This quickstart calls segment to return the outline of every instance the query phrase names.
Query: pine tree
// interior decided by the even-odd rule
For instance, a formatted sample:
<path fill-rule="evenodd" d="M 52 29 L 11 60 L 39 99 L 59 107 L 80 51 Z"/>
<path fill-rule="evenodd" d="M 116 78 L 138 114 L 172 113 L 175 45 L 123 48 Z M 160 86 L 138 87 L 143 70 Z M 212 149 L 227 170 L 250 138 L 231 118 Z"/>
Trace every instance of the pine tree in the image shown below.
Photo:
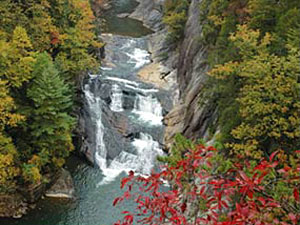
<path fill-rule="evenodd" d="M 61 166 L 64 162 L 64 158 L 68 156 L 73 147 L 71 137 L 71 133 L 74 123 L 74 119 L 68 113 L 72 105 L 71 96 L 69 93 L 69 89 L 60 76 L 52 61 L 50 56 L 46 53 L 42 53 L 37 57 L 37 61 L 34 67 L 33 75 L 34 77 L 33 83 L 27 91 L 27 95 L 32 101 L 32 106 L 28 112 L 28 122 L 27 126 L 31 129 L 30 135 L 32 136 L 33 153 L 49 160 L 43 163 L 44 165 L 39 165 L 42 167 L 46 164 L 53 166 Z"/>

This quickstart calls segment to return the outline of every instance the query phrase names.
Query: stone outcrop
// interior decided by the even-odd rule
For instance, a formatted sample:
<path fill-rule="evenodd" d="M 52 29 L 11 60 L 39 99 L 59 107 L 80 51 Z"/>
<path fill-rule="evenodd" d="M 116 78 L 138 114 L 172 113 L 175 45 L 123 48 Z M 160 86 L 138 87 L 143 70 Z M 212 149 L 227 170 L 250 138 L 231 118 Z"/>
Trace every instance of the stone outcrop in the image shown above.
<path fill-rule="evenodd" d="M 164 0 L 150 0 L 152 1 L 146 0 L 138 0 L 139 4 L 135 10 L 129 17 L 135 19 L 142 21 L 144 25 L 145 26 L 155 31 L 161 30 L 162 26 L 162 22 L 161 24 L 162 19 L 163 5 Z"/>
<path fill-rule="evenodd" d="M 160 0 L 155 1 L 151 0 L 139 0 L 140 4 L 135 11 L 130 17 L 141 20 L 146 25 L 156 31 L 155 34 L 150 35 L 149 40 L 149 50 L 152 54 L 153 65 L 150 65 L 140 72 L 140 76 L 143 80 L 155 83 L 159 86 L 173 91 L 174 107 L 164 118 L 164 122 L 166 126 L 165 139 L 165 144 L 167 148 L 172 144 L 173 138 L 176 133 L 180 133 L 187 137 L 192 139 L 205 138 L 208 133 L 208 128 L 211 123 L 215 121 L 216 117 L 216 105 L 208 105 L 202 106 L 199 104 L 200 96 L 207 79 L 206 73 L 208 69 L 206 62 L 207 53 L 206 48 L 199 40 L 201 33 L 202 26 L 199 22 L 199 4 L 201 0 L 192 0 L 188 12 L 188 19 L 185 28 L 183 42 L 178 46 L 178 50 L 174 50 L 166 41 L 167 30 L 162 24 L 162 13 L 161 9 L 164 1 Z M 159 12 L 160 13 L 156 20 L 151 16 Z M 147 71 L 153 75 L 146 74 Z"/>
<path fill-rule="evenodd" d="M 71 174 L 67 170 L 63 169 L 62 169 L 59 174 L 59 177 L 51 187 L 51 188 L 46 191 L 45 195 L 46 197 L 59 198 L 67 198 L 71 199 L 75 197 L 75 192 L 73 180 Z"/>
<path fill-rule="evenodd" d="M 199 103 L 201 92 L 206 82 L 207 78 L 206 73 L 208 69 L 208 65 L 206 63 L 206 54 L 207 56 L 206 48 L 199 40 L 201 33 L 202 26 L 199 23 L 199 4 L 201 0 L 192 0 L 190 6 L 188 14 L 188 18 L 185 29 L 183 41 L 180 46 L 179 57 L 177 64 L 178 72 L 177 79 L 180 95 L 180 101 L 165 118 L 165 123 L 167 127 L 165 137 L 165 144 L 169 146 L 172 142 L 172 139 L 176 133 L 181 133 L 185 136 L 192 139 L 202 138 L 206 136 L 208 128 L 210 123 L 215 120 L 216 114 L 216 109 L 215 105 L 209 105 L 201 106 Z"/>
<path fill-rule="evenodd" d="M 72 177 L 68 171 L 62 169 L 53 173 L 44 175 L 44 178 L 50 182 L 47 183 L 43 182 L 33 185 L 28 185 L 20 186 L 15 193 L 4 194 L 0 194 L 0 217 L 11 218 L 20 218 L 26 214 L 30 209 L 35 208 L 35 203 L 43 196 L 47 193 L 53 197 L 69 197 L 74 196 L 74 189 Z M 50 186 L 52 188 L 49 190 Z"/>
<path fill-rule="evenodd" d="M 23 196 L 17 193 L 13 194 L 4 194 L 0 195 L 0 218 L 3 217 L 10 218 L 8 217 L 19 218 L 26 214 L 26 213 L 28 209 L 28 205 L 29 204 L 25 203 L 25 200 Z"/>

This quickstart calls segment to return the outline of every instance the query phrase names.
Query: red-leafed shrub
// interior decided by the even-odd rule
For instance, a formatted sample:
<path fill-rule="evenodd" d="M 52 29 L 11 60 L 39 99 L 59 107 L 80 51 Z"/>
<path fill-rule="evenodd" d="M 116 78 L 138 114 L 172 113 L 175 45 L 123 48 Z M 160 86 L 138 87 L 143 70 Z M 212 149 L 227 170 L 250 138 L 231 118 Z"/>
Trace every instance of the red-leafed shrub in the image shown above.
<path fill-rule="evenodd" d="M 253 224 L 257 225 L 278 224 L 283 225 L 294 224 L 300 224 L 300 201 L 299 197 L 300 181 L 300 151 L 296 151 L 294 157 L 285 155 L 280 151 L 274 152 L 268 159 L 264 159 L 257 163 L 245 160 L 240 162 L 232 163 L 230 167 L 220 169 L 223 163 L 218 152 L 215 148 L 198 145 L 191 150 L 187 150 L 182 160 L 178 161 L 175 166 L 166 166 L 158 173 L 152 173 L 149 177 L 135 176 L 132 171 L 121 183 L 121 188 L 126 190 L 123 196 L 116 198 L 113 204 L 118 204 L 124 200 L 133 199 L 137 206 L 135 212 L 124 211 L 125 216 L 122 221 L 118 221 L 115 225 L 129 225 L 135 222 L 143 224 L 187 224 L 240 225 Z M 163 184 L 170 184 L 169 188 Z"/>

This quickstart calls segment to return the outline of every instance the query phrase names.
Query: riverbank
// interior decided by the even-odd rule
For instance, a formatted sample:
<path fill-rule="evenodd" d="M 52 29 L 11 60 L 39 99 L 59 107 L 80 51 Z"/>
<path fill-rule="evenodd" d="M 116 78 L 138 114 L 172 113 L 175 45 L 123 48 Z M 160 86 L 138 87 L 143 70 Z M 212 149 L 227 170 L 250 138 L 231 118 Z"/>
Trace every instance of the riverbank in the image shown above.
<path fill-rule="evenodd" d="M 83 98 L 87 101 L 88 93 L 92 94 L 90 102 L 82 102 L 83 106 L 80 111 L 85 112 L 96 109 L 90 108 L 97 100 L 99 104 L 95 112 L 89 112 L 90 122 L 83 117 L 79 120 L 86 122 L 82 125 L 97 130 L 87 134 L 85 129 L 79 129 L 80 135 L 78 139 L 90 145 L 82 145 L 82 153 L 90 155 L 90 161 L 95 162 L 97 166 L 91 167 L 81 161 L 72 157 L 66 165 L 71 172 L 74 179 L 77 199 L 51 199 L 42 197 L 36 204 L 36 208 L 30 210 L 26 216 L 19 220 L 2 220 L 7 225 L 51 225 L 60 224 L 62 220 L 66 224 L 95 224 L 99 222 L 105 224 L 112 224 L 118 218 L 103 218 L 110 213 L 117 215 L 123 209 L 114 209 L 110 203 L 120 194 L 119 185 L 120 179 L 125 175 L 123 170 L 131 166 L 143 173 L 149 173 L 154 164 L 157 153 L 161 153 L 163 132 L 162 117 L 170 108 L 169 99 L 165 97 L 168 93 L 145 83 L 141 82 L 136 75 L 138 70 L 151 61 L 149 54 L 148 37 L 136 38 L 126 37 L 118 37 L 106 48 L 106 56 L 111 55 L 112 60 L 105 59 L 108 63 L 111 60 L 113 64 L 107 64 L 100 69 L 105 72 L 106 80 L 96 81 L 96 75 L 85 78 L 90 79 L 90 83 L 86 80 L 81 83 Z M 144 27 L 140 27 L 143 23 L 129 18 L 124 20 L 124 28 L 129 35 L 136 36 L 144 36 L 150 33 Z M 122 9 L 115 9 L 114 13 L 118 13 L 133 4 L 122 0 L 122 5 L 117 5 Z M 60 193 L 52 190 L 47 196 L 66 196 L 67 191 Z M 109 150 L 103 155 L 101 143 L 105 143 Z M 118 24 L 118 19 L 113 18 L 112 24 Z M 111 178 L 111 173 L 117 171 L 116 175 Z M 94 138 L 100 137 L 103 132 L 103 140 Z M 119 95 L 123 103 L 119 105 Z M 88 90 L 86 85 L 90 85 L 91 89 Z M 113 34 L 108 39 L 118 35 Z M 100 109 L 102 114 L 99 119 Z M 100 90 L 98 85 L 102 85 Z M 116 169 L 115 166 L 122 167 Z"/>
<path fill-rule="evenodd" d="M 61 169 L 57 172 L 50 174 L 44 176 L 49 181 L 46 183 L 40 183 L 33 185 L 18 188 L 18 192 L 10 194 L 4 194 L 0 195 L 0 218 L 12 218 L 19 219 L 28 213 L 28 212 L 36 207 L 36 202 L 44 196 L 52 198 L 74 198 L 75 192 L 72 178 L 70 172 L 64 169 Z"/>

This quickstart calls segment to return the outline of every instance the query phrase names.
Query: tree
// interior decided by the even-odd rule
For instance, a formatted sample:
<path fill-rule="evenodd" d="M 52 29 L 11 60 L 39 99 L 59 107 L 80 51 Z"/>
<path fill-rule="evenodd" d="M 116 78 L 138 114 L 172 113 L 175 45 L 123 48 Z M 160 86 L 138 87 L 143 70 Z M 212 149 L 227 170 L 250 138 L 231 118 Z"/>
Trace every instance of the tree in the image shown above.
<path fill-rule="evenodd" d="M 182 38 L 184 34 L 185 22 L 186 24 L 187 18 L 187 13 L 189 5 L 189 1 L 187 0 L 179 0 L 181 1 L 175 0 L 166 0 L 164 6 L 164 13 L 163 22 L 167 25 L 168 29 L 168 35 L 167 37 L 170 42 L 175 43 L 179 42 Z"/>
<path fill-rule="evenodd" d="M 17 156 L 17 152 L 11 138 L 6 134 L 6 129 L 16 126 L 18 122 L 23 121 L 24 117 L 14 112 L 15 106 L 13 99 L 8 95 L 8 90 L 7 81 L 0 80 L 0 193 L 14 190 L 15 186 L 15 179 L 19 174 L 19 167 L 16 163 Z"/>
<path fill-rule="evenodd" d="M 300 150 L 292 160 L 287 160 L 283 152 L 278 152 L 254 165 L 247 160 L 239 163 L 229 164 L 220 155 L 215 148 L 196 144 L 194 149 L 187 149 L 184 154 L 182 160 L 177 162 L 174 166 L 168 165 L 162 168 L 161 172 L 153 172 L 149 177 L 135 176 L 133 172 L 129 172 L 129 176 L 122 179 L 121 184 L 124 194 L 114 200 L 113 205 L 117 205 L 126 200 L 133 199 L 136 205 L 136 211 L 123 211 L 124 217 L 122 221 L 118 221 L 115 225 L 131 225 L 135 222 L 141 224 L 203 225 L 247 225 L 258 224 L 263 225 L 276 224 L 281 225 L 298 224 L 300 217 L 299 179 L 300 161 Z M 169 184 L 170 188 L 164 187 L 165 182 Z"/>
<path fill-rule="evenodd" d="M 10 86 L 15 87 L 20 87 L 23 83 L 28 81 L 31 77 L 32 68 L 34 61 L 31 42 L 29 38 L 25 29 L 17 25 L 13 32 L 12 40 L 10 42 L 0 41 L 0 48 L 6 52 L 1 52 L 0 59 L 0 65 L 2 68 L 0 75 L 2 78 L 8 80 Z"/>
<path fill-rule="evenodd" d="M 72 99 L 75 95 L 75 88 L 74 81 L 78 81 L 79 76 L 88 70 L 97 69 L 98 65 L 95 52 L 102 44 L 98 42 L 94 30 L 94 17 L 88 0 L 28 0 L 24 1 L 2 0 L 0 4 L 0 171 L 0 191 L 11 190 L 17 185 L 24 185 L 23 181 L 30 183 L 38 183 L 42 181 L 45 173 L 53 172 L 64 163 L 65 159 L 73 148 L 71 134 L 75 121 L 70 115 L 72 111 Z M 39 55 L 37 53 L 48 52 Z"/>
<path fill-rule="evenodd" d="M 69 115 L 69 111 L 72 104 L 71 97 L 68 86 L 63 81 L 53 63 L 50 56 L 46 53 L 42 53 L 37 58 L 33 73 L 34 80 L 27 92 L 28 98 L 32 101 L 32 105 L 27 111 L 28 121 L 26 125 L 30 128 L 31 142 L 33 151 L 31 155 L 38 155 L 39 157 L 48 159 L 41 164 L 40 167 L 47 165 L 58 167 L 62 166 L 66 157 L 73 148 L 71 136 L 71 132 L 74 125 L 74 119 Z M 30 161 L 37 161 L 31 158 Z"/>
<path fill-rule="evenodd" d="M 259 159 L 263 156 L 264 152 L 280 149 L 291 149 L 295 147 L 295 143 L 299 143 L 300 133 L 300 110 L 298 80 L 300 71 L 299 64 L 299 51 L 294 48 L 290 48 L 288 56 L 277 56 L 271 53 L 268 47 L 271 41 L 271 36 L 267 33 L 259 42 L 260 32 L 248 29 L 246 25 L 238 26 L 238 30 L 230 39 L 238 49 L 241 56 L 241 60 L 227 63 L 223 65 L 219 65 L 210 71 L 210 75 L 220 79 L 226 79 L 233 76 L 238 78 L 241 86 L 240 87 L 237 100 L 240 104 L 239 113 L 242 119 L 242 123 L 232 130 L 232 134 L 236 141 L 228 145 L 233 148 L 233 152 L 239 155 Z"/>

